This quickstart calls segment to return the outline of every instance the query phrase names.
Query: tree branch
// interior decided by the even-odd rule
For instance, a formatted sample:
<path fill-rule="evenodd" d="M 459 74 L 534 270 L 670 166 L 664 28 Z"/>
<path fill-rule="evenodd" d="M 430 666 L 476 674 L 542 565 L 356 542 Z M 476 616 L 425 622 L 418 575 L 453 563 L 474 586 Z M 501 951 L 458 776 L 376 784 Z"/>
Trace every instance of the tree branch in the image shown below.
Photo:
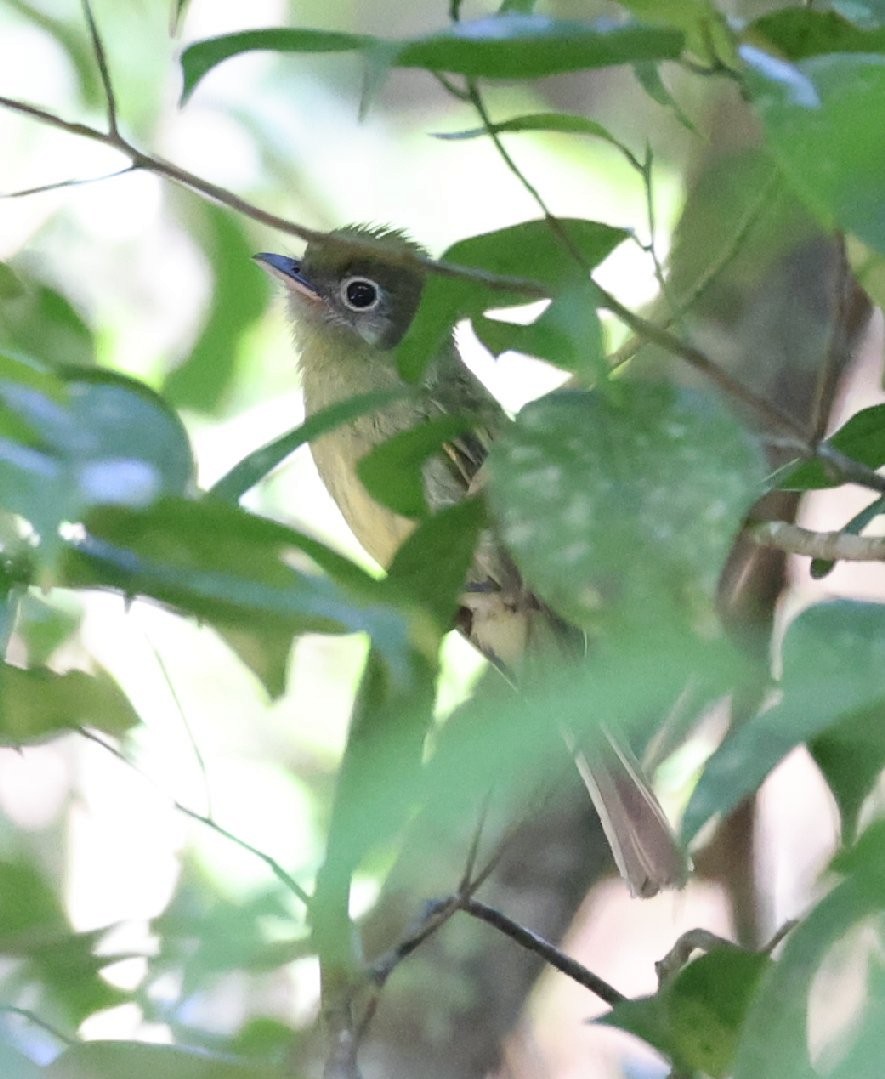
<path fill-rule="evenodd" d="M 869 561 L 885 561 L 885 536 L 860 536 L 846 532 L 817 532 L 783 521 L 767 521 L 752 525 L 748 530 L 748 535 L 758 546 L 774 548 L 793 554 L 824 560 L 829 562 L 840 561 L 862 562 Z"/>

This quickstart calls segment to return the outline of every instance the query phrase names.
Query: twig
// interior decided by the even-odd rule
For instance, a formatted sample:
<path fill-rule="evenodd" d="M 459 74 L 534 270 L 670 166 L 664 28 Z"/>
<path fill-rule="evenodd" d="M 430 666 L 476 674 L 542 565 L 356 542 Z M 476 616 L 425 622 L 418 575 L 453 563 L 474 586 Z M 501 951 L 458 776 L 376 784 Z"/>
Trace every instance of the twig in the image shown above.
<path fill-rule="evenodd" d="M 612 1007 L 628 998 L 600 977 L 564 953 L 540 936 L 522 926 L 494 908 L 474 899 L 466 899 L 458 903 L 458 909 L 492 926 L 527 950 L 539 955 L 547 963 L 591 992 Z"/>
<path fill-rule="evenodd" d="M 670 329 L 676 321 L 688 312 L 713 283 L 739 252 L 747 236 L 759 219 L 760 212 L 766 207 L 779 175 L 776 168 L 772 167 L 766 179 L 761 185 L 755 197 L 740 220 L 730 240 L 722 246 L 717 256 L 707 267 L 691 288 L 677 303 L 675 312 L 664 319 L 661 324 L 666 329 Z M 638 335 L 632 336 L 610 356 L 608 362 L 611 369 L 615 370 L 631 359 L 640 349 L 645 340 Z"/>
<path fill-rule="evenodd" d="M 167 795 L 174 808 L 182 814 L 202 824 L 264 863 L 276 878 L 306 906 L 310 904 L 311 898 L 304 888 L 296 881 L 269 855 L 226 829 L 211 818 L 188 807 L 166 792 L 159 783 L 147 775 L 117 748 L 96 733 L 83 727 L 77 727 L 77 731 L 83 738 L 96 744 L 138 774 L 142 779 Z"/>
<path fill-rule="evenodd" d="M 95 56 L 105 94 L 106 102 L 108 126 L 108 133 L 113 136 L 119 136 L 116 101 L 104 46 L 92 9 L 90 0 L 81 0 L 84 15 L 86 19 Z"/>
<path fill-rule="evenodd" d="M 0 193 L 0 200 L 21 198 L 71 187 L 98 183 L 109 179 L 113 179 L 134 171 L 134 166 L 130 165 L 120 169 L 94 177 L 76 178 L 71 178 L 10 192 Z"/>
<path fill-rule="evenodd" d="M 832 562 L 839 561 L 862 562 L 885 561 L 885 536 L 860 536 L 846 532 L 817 532 L 783 521 L 766 521 L 751 526 L 747 531 L 748 537 L 760 547 L 773 548 L 789 553 Z"/>

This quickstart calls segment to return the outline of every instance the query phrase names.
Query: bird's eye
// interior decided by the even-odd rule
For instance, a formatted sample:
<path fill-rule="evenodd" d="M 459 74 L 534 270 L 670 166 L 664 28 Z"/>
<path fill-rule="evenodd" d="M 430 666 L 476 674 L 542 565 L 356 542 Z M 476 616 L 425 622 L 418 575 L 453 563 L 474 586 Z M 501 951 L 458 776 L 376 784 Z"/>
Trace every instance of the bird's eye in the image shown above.
<path fill-rule="evenodd" d="M 346 306 L 355 311 L 367 311 L 376 307 L 380 299 L 380 288 L 373 280 L 361 277 L 348 277 L 341 284 L 341 295 Z"/>

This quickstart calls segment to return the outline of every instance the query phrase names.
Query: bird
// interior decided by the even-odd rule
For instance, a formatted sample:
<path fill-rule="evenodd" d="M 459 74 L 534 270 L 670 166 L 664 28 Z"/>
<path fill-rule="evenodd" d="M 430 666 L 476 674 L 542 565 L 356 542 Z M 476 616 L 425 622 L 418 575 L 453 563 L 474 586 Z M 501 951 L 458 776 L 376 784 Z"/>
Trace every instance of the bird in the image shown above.
<path fill-rule="evenodd" d="M 308 243 L 302 258 L 263 252 L 253 258 L 284 286 L 301 377 L 306 416 L 358 394 L 407 388 L 397 368 L 396 350 L 416 316 L 428 274 L 420 263 L 428 253 L 402 230 L 389 226 L 349 225 Z M 357 469 L 362 458 L 388 439 L 419 424 L 450 415 L 471 416 L 471 428 L 449 440 L 423 465 L 425 496 L 431 512 L 454 505 L 481 486 L 488 447 L 507 419 L 504 409 L 462 360 L 452 333 L 429 361 L 416 392 L 392 397 L 391 402 L 322 434 L 309 444 L 320 477 L 361 546 L 385 569 L 416 523 L 374 500 L 360 481 Z M 633 895 L 648 897 L 665 888 L 684 886 L 689 864 L 636 758 L 619 734 L 603 727 L 588 756 L 566 735 L 623 879 Z M 528 655 L 536 655 L 552 642 L 583 639 L 580 630 L 569 626 L 533 592 L 491 529 L 482 534 L 460 600 L 456 626 L 489 661 L 515 680 Z"/>

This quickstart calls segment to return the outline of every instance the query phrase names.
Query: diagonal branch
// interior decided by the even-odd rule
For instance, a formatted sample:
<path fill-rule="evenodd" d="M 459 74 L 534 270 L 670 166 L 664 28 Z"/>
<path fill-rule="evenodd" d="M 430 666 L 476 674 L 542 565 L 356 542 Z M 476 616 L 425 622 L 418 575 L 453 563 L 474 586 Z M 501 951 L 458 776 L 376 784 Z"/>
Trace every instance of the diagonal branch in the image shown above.
<path fill-rule="evenodd" d="M 88 27 L 92 45 L 103 88 L 105 93 L 108 125 L 108 133 L 113 136 L 119 136 L 116 101 L 105 50 L 102 38 L 97 26 L 90 0 L 81 0 L 83 11 Z"/>

